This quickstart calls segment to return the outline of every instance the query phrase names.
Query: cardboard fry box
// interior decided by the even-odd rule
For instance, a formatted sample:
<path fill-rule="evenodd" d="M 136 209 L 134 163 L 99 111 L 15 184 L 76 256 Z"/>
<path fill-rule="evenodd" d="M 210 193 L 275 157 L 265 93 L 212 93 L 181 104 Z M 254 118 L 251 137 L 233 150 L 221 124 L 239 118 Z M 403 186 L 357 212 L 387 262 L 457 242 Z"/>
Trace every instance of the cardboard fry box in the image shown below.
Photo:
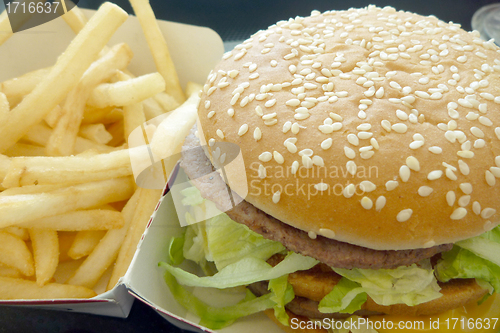
<path fill-rule="evenodd" d="M 179 236 L 183 230 L 179 222 L 171 192 L 167 189 L 145 232 L 136 252 L 130 267 L 123 279 L 131 294 L 153 308 L 163 317 L 171 323 L 185 330 L 214 332 L 198 324 L 199 318 L 189 312 L 176 302 L 163 278 L 164 269 L 158 267 L 158 263 L 167 260 L 169 240 L 173 236 Z M 263 332 L 276 333 L 284 332 L 263 313 L 260 313 L 241 318 L 234 323 L 218 332 L 237 333 L 254 333 L 256 328 Z M 241 298 L 241 293 L 236 294 L 232 291 L 217 290 L 212 288 L 194 288 L 193 293 L 201 299 L 212 305 L 221 307 L 238 302 Z M 173 177 L 181 177 L 183 182 L 188 180 L 181 170 L 176 174 L 175 170 L 169 182 L 171 185 Z M 194 264 L 189 268 L 189 261 L 185 261 L 187 268 L 193 271 L 199 271 Z"/>
<path fill-rule="evenodd" d="M 0 305 L 12 305 L 88 313 L 120 317 L 127 317 L 134 299 L 133 295 L 162 295 L 163 291 L 157 290 L 157 280 L 162 277 L 157 272 L 157 262 L 150 267 L 136 259 L 135 264 L 130 266 L 126 275 L 114 289 L 104 293 L 106 285 L 105 277 L 109 277 L 109 270 L 94 289 L 99 295 L 90 299 L 22 300 L 0 301 Z M 74 38 L 74 34 L 61 17 L 52 21 L 28 30 L 16 33 L 0 47 L 0 82 L 15 77 L 20 76 L 28 72 L 53 65 L 58 57 L 66 48 L 70 41 Z M 160 27 L 166 39 L 183 88 L 188 81 L 204 83 L 208 74 L 221 57 L 224 49 L 221 38 L 211 29 L 176 23 L 160 21 Z M 126 42 L 135 54 L 128 69 L 135 75 L 157 72 L 138 20 L 131 15 L 126 22 L 119 28 L 108 44 L 111 46 L 121 42 Z M 165 239 L 158 243 L 153 243 L 155 239 L 142 242 L 141 257 L 148 257 L 147 249 L 155 249 L 151 256 L 156 257 L 166 245 Z M 56 282 L 64 282 L 72 270 L 76 269 L 78 262 L 68 265 L 62 264 L 55 276 Z M 166 293 L 164 301 L 168 304 L 174 303 Z M 161 221 L 165 216 L 165 212 L 155 214 Z M 95 11 L 85 10 L 87 17 L 92 16 Z M 161 211 L 170 210 L 164 203 Z M 155 230 L 156 218 L 151 227 Z M 159 301 L 154 299 L 148 303 Z"/>

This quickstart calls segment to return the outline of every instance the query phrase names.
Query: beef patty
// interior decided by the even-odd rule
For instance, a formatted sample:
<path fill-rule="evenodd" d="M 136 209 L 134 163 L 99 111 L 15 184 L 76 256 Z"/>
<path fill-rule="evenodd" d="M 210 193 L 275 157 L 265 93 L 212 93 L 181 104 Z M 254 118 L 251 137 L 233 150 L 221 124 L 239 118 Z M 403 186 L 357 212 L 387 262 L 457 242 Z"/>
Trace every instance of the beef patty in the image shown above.
<path fill-rule="evenodd" d="M 423 249 L 395 250 L 375 250 L 331 239 L 318 235 L 316 239 L 311 239 L 305 231 L 292 227 L 265 213 L 246 201 L 242 200 L 235 200 L 238 204 L 233 207 L 231 198 L 226 184 L 216 171 L 200 146 L 200 140 L 196 137 L 194 127 L 183 145 L 181 166 L 192 182 L 201 192 L 202 197 L 215 203 L 218 209 L 225 212 L 232 220 L 246 225 L 252 230 L 262 235 L 268 239 L 280 242 L 289 250 L 304 255 L 312 257 L 332 267 L 350 269 L 355 268 L 378 269 L 391 269 L 399 266 L 410 265 L 424 259 L 429 258 L 441 252 L 448 251 L 453 247 L 451 243 Z"/>

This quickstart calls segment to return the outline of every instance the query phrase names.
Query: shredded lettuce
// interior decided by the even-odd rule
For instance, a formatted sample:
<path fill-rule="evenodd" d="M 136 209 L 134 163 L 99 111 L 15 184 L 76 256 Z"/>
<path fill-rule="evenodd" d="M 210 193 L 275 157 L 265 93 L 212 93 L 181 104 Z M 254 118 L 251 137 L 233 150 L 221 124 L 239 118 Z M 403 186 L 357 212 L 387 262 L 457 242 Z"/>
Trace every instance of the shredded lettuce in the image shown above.
<path fill-rule="evenodd" d="M 272 297 L 276 297 L 274 293 L 270 293 L 259 297 L 255 297 L 248 291 L 245 299 L 241 302 L 237 304 L 223 307 L 215 307 L 209 305 L 198 298 L 180 284 L 173 275 L 166 271 L 164 277 L 169 288 L 176 301 L 189 311 L 200 317 L 200 324 L 211 329 L 220 329 L 233 323 L 236 319 L 269 309 L 274 307 L 276 304 Z M 290 302 L 294 297 L 293 293 L 288 288 L 283 297 L 284 304 Z"/>
<path fill-rule="evenodd" d="M 331 293 L 337 293 L 337 297 L 328 295 L 326 301 L 331 298 L 339 305 L 339 311 L 352 310 L 356 304 L 360 305 L 355 309 L 360 309 L 361 304 L 357 301 L 352 305 L 350 305 L 355 296 L 364 292 L 372 298 L 376 303 L 381 305 L 404 304 L 412 306 L 430 301 L 441 297 L 440 288 L 435 277 L 429 260 L 424 260 L 419 263 L 408 266 L 402 266 L 395 269 L 379 269 L 375 270 L 369 269 L 334 269 L 334 271 L 351 281 L 357 283 L 351 285 L 350 291 L 345 283 L 343 291 L 334 289 Z M 342 293 L 345 295 L 341 299 Z"/>
<path fill-rule="evenodd" d="M 491 285 L 496 292 L 500 292 L 500 267 L 494 264 L 489 261 L 479 257 L 468 250 L 458 247 L 460 246 L 455 246 L 452 250 L 442 254 L 442 259 L 435 267 L 436 274 L 439 281 L 446 282 L 452 279 L 456 279 L 475 278 L 486 282 Z M 487 287 L 487 285 L 483 285 L 483 287 Z"/>
<path fill-rule="evenodd" d="M 285 306 L 290 300 L 287 299 L 288 295 L 294 295 L 293 287 L 288 283 L 288 275 L 284 275 L 278 278 L 270 280 L 268 288 L 273 295 L 270 299 L 275 302 L 274 310 L 274 314 L 280 323 L 286 326 L 289 326 L 289 317 L 285 310 Z"/>
<path fill-rule="evenodd" d="M 281 243 L 265 239 L 260 235 L 250 230 L 247 226 L 233 221 L 225 214 L 221 214 L 206 221 L 205 228 L 208 251 L 211 258 L 219 270 L 244 258 L 253 258 L 263 260 L 269 259 L 273 255 L 285 251 L 285 247 Z"/>
<path fill-rule="evenodd" d="M 343 277 L 335 286 L 332 291 L 321 300 L 318 307 L 319 311 L 323 313 L 353 313 L 361 309 L 362 304 L 366 302 L 367 298 L 367 294 L 361 286 L 360 284 Z"/>
<path fill-rule="evenodd" d="M 459 279 L 474 278 L 480 286 L 492 293 L 493 291 L 500 292 L 500 227 L 496 227 L 490 231 L 478 236 L 462 241 L 456 243 L 452 250 L 442 254 L 442 258 L 435 267 L 436 275 L 439 281 L 446 282 L 452 279 Z"/>
<path fill-rule="evenodd" d="M 244 258 L 237 262 L 227 266 L 212 276 L 199 277 L 180 268 L 171 265 L 167 263 L 158 264 L 163 267 L 179 280 L 186 286 L 207 287 L 211 287 L 221 289 L 247 285 L 256 282 L 274 279 L 293 272 L 301 270 L 307 270 L 318 264 L 318 260 L 295 253 L 291 252 L 280 263 L 273 267 L 263 260 L 251 257 Z"/>

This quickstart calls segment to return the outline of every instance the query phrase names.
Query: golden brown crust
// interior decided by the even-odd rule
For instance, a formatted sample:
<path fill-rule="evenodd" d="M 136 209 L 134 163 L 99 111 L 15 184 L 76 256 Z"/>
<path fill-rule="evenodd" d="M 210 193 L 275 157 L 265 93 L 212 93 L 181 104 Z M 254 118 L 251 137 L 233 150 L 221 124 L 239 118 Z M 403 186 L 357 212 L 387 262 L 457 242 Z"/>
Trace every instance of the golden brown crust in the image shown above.
<path fill-rule="evenodd" d="M 496 60 L 498 48 L 492 43 L 483 43 L 475 33 L 469 33 L 431 17 L 424 17 L 405 12 L 370 7 L 365 9 L 326 13 L 282 22 L 256 34 L 226 56 L 209 77 L 202 96 L 199 113 L 204 137 L 209 144 L 225 141 L 240 144 L 250 190 L 246 200 L 267 213 L 299 229 L 354 244 L 375 249 L 410 249 L 454 242 L 477 235 L 497 225 L 500 188 L 495 177 L 500 175 L 500 96 L 500 61 Z M 347 184 L 357 185 L 358 191 L 351 197 L 345 195 L 350 189 Z M 259 177 L 259 165 L 266 168 L 265 179 Z M 391 191 L 389 181 L 397 181 L 398 186 Z M 300 165 L 296 174 L 290 174 L 294 165 Z"/>

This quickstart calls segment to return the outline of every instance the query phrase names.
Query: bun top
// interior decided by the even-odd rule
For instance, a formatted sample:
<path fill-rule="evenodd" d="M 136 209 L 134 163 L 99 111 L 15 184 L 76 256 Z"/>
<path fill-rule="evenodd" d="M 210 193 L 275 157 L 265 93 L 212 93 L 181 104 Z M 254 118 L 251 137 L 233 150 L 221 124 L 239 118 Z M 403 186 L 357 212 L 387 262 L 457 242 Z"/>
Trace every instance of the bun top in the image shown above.
<path fill-rule="evenodd" d="M 370 7 L 345 11 L 313 12 L 311 16 L 281 21 L 264 31 L 260 31 L 225 55 L 209 76 L 201 98 L 199 113 L 202 135 L 214 152 L 220 142 L 232 142 L 240 146 L 246 169 L 248 193 L 245 199 L 267 213 L 297 228 L 307 231 L 312 239 L 319 235 L 374 249 L 403 249 L 420 248 L 459 241 L 482 233 L 499 224 L 500 186 L 500 121 L 500 51 L 493 41 L 483 42 L 477 32 L 466 32 L 456 24 L 393 9 Z"/>

